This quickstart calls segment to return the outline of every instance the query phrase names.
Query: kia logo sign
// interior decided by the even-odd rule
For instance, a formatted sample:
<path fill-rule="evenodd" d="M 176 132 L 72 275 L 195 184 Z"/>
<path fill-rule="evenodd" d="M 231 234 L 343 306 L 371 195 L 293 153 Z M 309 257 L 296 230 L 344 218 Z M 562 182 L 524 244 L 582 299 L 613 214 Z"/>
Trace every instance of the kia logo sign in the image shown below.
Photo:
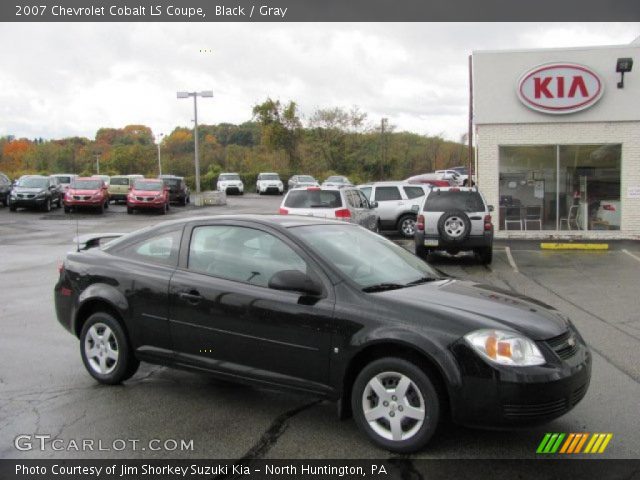
<path fill-rule="evenodd" d="M 603 84 L 598 75 L 587 67 L 575 64 L 563 63 L 553 63 L 539 66 L 525 73 L 521 78 L 518 84 L 517 93 L 523 104 L 532 109 L 540 112 L 552 114 L 568 114 L 589 108 L 599 100 L 603 93 Z"/>

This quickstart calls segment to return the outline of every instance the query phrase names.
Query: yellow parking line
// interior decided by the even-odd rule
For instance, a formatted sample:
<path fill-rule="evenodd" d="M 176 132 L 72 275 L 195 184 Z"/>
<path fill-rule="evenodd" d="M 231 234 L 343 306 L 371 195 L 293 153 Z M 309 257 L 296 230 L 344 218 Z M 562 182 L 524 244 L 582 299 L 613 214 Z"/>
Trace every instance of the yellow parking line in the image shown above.
<path fill-rule="evenodd" d="M 541 243 L 540 246 L 541 249 L 552 250 L 608 250 L 609 245 L 605 243 Z"/>

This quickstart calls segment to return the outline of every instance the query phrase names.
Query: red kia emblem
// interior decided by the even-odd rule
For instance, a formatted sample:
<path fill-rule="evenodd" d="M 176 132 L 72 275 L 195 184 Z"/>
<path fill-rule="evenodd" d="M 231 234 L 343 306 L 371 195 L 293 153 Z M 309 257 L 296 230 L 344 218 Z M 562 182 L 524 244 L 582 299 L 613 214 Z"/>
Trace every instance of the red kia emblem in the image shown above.
<path fill-rule="evenodd" d="M 555 63 L 538 66 L 523 74 L 518 83 L 517 93 L 523 104 L 532 109 L 541 112 L 555 114 L 564 114 L 576 112 L 590 107 L 598 101 L 603 93 L 603 84 L 600 78 L 593 70 L 581 65 L 566 63 Z"/>

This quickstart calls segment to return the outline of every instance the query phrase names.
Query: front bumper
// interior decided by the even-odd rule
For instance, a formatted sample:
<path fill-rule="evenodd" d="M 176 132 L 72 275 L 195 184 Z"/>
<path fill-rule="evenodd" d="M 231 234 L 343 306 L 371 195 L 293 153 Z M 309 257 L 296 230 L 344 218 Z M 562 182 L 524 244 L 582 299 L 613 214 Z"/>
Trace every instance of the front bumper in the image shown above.
<path fill-rule="evenodd" d="M 127 199 L 127 207 L 134 209 L 161 209 L 165 208 L 165 200 L 138 201 L 132 201 L 131 199 Z"/>
<path fill-rule="evenodd" d="M 65 198 L 63 202 L 64 206 L 69 207 L 99 207 L 103 205 L 106 199 L 95 199 L 85 200 L 69 199 L 69 200 Z"/>
<path fill-rule="evenodd" d="M 542 342 L 538 342 L 548 361 L 546 365 L 527 367 L 510 367 L 493 365 L 481 358 L 462 340 L 453 347 L 453 352 L 461 368 L 462 379 L 461 386 L 453 391 L 451 397 L 452 415 L 455 422 L 463 425 L 493 428 L 520 426 L 544 423 L 563 415 L 572 410 L 585 395 L 590 384 L 592 359 L 588 348 L 581 342 L 571 358 L 561 360 Z"/>
<path fill-rule="evenodd" d="M 9 204 L 13 206 L 27 208 L 42 207 L 47 201 L 47 196 L 39 198 L 23 198 L 9 197 Z"/>
<path fill-rule="evenodd" d="M 237 186 L 224 186 L 226 187 L 221 187 L 221 190 L 225 192 L 227 194 L 238 194 L 243 193 L 243 187 Z"/>

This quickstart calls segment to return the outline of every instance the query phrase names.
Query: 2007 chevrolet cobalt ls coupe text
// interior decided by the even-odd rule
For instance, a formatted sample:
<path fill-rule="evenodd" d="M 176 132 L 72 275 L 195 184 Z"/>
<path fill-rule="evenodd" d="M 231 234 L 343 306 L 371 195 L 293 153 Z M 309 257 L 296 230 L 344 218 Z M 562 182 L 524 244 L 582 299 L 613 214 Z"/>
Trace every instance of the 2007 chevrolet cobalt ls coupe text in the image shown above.
<path fill-rule="evenodd" d="M 590 380 L 591 355 L 583 339 L 568 319 L 545 304 L 485 285 L 443 277 L 417 257 L 379 235 L 352 224 L 330 220 L 290 216 L 219 216 L 167 222 L 117 238 L 100 247 L 67 254 L 54 290 L 58 321 L 80 339 L 80 352 L 87 371 L 99 382 L 116 385 L 134 375 L 140 360 L 210 373 L 229 379 L 314 393 L 337 401 L 341 417 L 352 413 L 358 425 L 376 444 L 396 452 L 413 452 L 427 443 L 446 414 L 460 424 L 493 427 L 547 421 L 570 411 L 585 394 Z"/>

